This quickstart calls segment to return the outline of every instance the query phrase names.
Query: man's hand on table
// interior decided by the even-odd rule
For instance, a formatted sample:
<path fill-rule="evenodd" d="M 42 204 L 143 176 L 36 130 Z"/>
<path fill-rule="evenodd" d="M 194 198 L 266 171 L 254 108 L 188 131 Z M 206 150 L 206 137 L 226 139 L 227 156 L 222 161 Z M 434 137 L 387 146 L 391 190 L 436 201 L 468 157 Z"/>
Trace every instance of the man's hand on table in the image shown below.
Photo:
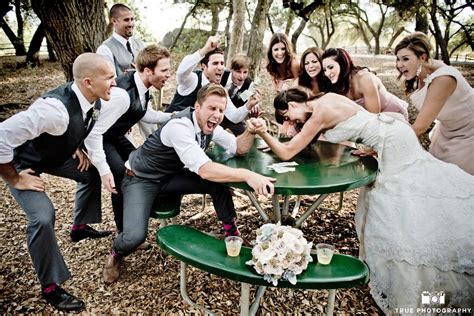
<path fill-rule="evenodd" d="M 246 181 L 249 186 L 254 190 L 256 194 L 261 194 L 266 196 L 275 194 L 274 193 L 274 187 L 273 182 L 277 181 L 275 180 L 277 179 L 271 177 L 267 177 L 251 171 L 249 171 L 250 173 Z"/>

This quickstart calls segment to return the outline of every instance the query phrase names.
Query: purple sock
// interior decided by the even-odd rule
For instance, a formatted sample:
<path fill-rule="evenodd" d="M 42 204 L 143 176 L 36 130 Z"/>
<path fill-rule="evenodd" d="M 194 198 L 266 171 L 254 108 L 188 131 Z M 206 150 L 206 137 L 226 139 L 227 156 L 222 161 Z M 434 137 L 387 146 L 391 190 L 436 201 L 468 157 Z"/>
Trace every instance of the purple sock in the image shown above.
<path fill-rule="evenodd" d="M 86 225 L 87 224 L 73 224 L 71 228 L 72 231 L 85 229 Z"/>
<path fill-rule="evenodd" d="M 57 285 L 56 283 L 51 283 L 49 284 L 45 287 L 43 288 L 43 292 L 46 294 L 50 293 L 56 289 Z"/>
<path fill-rule="evenodd" d="M 122 258 L 122 257 L 116 250 L 112 248 L 111 252 L 109 253 L 115 258 Z"/>
<path fill-rule="evenodd" d="M 226 237 L 229 236 L 240 236 L 240 233 L 238 229 L 236 223 L 234 218 L 232 221 L 222 221 Z"/>

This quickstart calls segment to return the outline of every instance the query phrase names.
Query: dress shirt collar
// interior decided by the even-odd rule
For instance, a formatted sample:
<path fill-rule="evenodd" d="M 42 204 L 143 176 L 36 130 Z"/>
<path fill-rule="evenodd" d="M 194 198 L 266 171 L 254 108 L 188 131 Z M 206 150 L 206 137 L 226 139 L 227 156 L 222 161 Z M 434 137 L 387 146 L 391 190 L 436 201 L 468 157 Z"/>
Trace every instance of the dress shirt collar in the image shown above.
<path fill-rule="evenodd" d="M 241 89 L 243 85 L 240 85 L 240 86 L 234 83 L 233 83 L 232 78 L 232 73 L 230 73 L 226 83 L 225 86 L 226 90 L 229 90 L 231 88 L 232 84 L 234 84 L 237 88 L 235 89 L 239 90 Z"/>
<path fill-rule="evenodd" d="M 125 38 L 120 35 L 114 31 L 112 34 L 113 37 L 117 40 L 125 47 L 126 47 L 126 42 L 127 44 L 128 39 Z M 132 43 L 129 44 L 132 45 Z"/>
<path fill-rule="evenodd" d="M 202 72 L 201 85 L 201 87 L 206 85 L 206 84 L 210 83 L 209 79 L 208 79 L 204 73 L 205 72 Z"/>
<path fill-rule="evenodd" d="M 143 82 L 139 75 L 138 71 L 135 71 L 134 76 L 134 80 L 137 87 L 140 99 L 142 101 L 142 105 L 145 98 L 145 93 L 150 89 L 146 88 L 146 87 Z"/>
<path fill-rule="evenodd" d="M 200 137 L 201 131 L 202 133 L 201 129 L 198 124 L 196 114 L 194 110 L 192 116 L 193 119 L 194 131 L 197 136 Z"/>
<path fill-rule="evenodd" d="M 72 89 L 75 93 L 78 99 L 83 113 L 83 117 L 85 116 L 85 112 L 86 113 L 94 106 L 95 102 L 91 103 L 89 103 L 80 90 L 76 83 L 73 83 L 71 87 Z"/>

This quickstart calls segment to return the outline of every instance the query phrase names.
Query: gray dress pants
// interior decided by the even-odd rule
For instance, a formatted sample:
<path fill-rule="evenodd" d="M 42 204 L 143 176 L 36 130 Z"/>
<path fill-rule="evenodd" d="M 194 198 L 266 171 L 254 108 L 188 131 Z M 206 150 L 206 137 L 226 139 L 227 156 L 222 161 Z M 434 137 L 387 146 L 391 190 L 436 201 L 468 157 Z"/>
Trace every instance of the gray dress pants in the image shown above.
<path fill-rule="evenodd" d="M 125 175 L 122 184 L 122 192 L 124 196 L 124 218 L 123 231 L 114 239 L 113 248 L 121 255 L 125 256 L 131 253 L 140 245 L 145 241 L 148 230 L 148 222 L 153 205 L 158 195 L 210 194 L 219 220 L 224 221 L 230 221 L 234 219 L 236 215 L 231 193 L 229 187 L 224 184 L 209 181 L 203 179 L 197 174 L 186 169 L 183 170 L 164 179 L 160 180 L 151 180 L 138 177 Z"/>
<path fill-rule="evenodd" d="M 70 278 L 70 274 L 59 249 L 54 229 L 55 221 L 55 209 L 51 201 L 45 192 L 40 192 L 28 190 L 18 190 L 9 186 L 11 193 L 17 202 L 26 214 L 28 221 L 26 233 L 29 252 L 39 280 L 42 285 L 46 285 L 52 283 L 60 284 Z M 75 196 L 74 217 L 74 224 L 78 224 L 97 223 L 101 221 L 101 181 L 96 169 L 92 167 L 87 171 L 81 172 L 77 169 L 78 161 L 71 158 L 61 166 L 44 170 L 45 173 L 74 180 L 78 182 Z"/>

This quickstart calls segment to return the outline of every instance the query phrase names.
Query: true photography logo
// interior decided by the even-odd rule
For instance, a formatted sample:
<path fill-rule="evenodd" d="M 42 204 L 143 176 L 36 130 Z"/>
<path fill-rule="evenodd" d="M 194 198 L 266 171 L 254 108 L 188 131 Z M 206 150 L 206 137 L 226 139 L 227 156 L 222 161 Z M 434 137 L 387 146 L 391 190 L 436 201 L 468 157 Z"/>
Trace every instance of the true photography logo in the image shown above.
<path fill-rule="evenodd" d="M 471 313 L 472 308 L 468 307 L 448 307 L 444 306 L 446 301 L 446 294 L 442 291 L 436 291 L 432 292 L 424 291 L 421 294 L 421 307 L 413 308 L 395 308 L 395 313 L 446 313 Z"/>

